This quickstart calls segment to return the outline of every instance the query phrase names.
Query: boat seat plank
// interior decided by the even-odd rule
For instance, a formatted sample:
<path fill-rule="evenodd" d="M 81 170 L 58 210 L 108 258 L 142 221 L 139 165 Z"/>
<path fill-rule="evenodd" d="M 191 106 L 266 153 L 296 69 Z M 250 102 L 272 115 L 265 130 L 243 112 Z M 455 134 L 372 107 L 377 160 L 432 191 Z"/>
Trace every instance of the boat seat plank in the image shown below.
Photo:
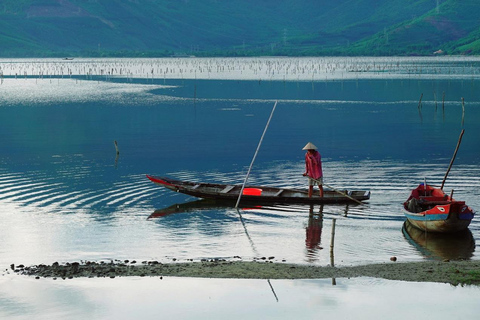
<path fill-rule="evenodd" d="M 196 184 L 196 185 L 192 187 L 192 190 L 199 188 L 202 184 Z"/>
<path fill-rule="evenodd" d="M 420 201 L 419 203 L 422 205 L 444 205 L 451 204 L 451 201 Z"/>
<path fill-rule="evenodd" d="M 425 196 L 420 196 L 420 200 L 426 201 L 429 202 L 441 201 L 445 201 L 447 200 L 447 196 L 446 195 L 444 196 L 440 196 L 442 197 L 436 196 L 431 196 L 423 197 Z"/>
<path fill-rule="evenodd" d="M 225 187 L 221 192 L 222 193 L 227 193 L 232 190 L 235 186 L 233 185 L 229 185 Z"/>

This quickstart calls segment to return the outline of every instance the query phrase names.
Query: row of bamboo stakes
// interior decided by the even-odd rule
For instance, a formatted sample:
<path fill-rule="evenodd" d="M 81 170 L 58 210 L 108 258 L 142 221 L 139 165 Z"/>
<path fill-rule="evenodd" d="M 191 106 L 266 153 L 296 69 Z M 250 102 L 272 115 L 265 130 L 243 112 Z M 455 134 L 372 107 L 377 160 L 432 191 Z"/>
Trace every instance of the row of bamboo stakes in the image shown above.
<path fill-rule="evenodd" d="M 425 68 L 423 59 L 361 58 L 316 57 L 292 58 L 253 58 L 187 58 L 117 59 L 81 59 L 67 60 L 47 59 L 5 60 L 0 60 L 0 75 L 20 77 L 47 77 L 51 76 L 60 77 L 83 76 L 127 77 L 154 78 L 160 79 L 166 76 L 182 78 L 197 76 L 204 78 L 210 74 L 214 75 L 237 74 L 250 74 L 262 79 L 289 77 L 298 77 L 304 80 L 323 77 L 333 77 L 351 78 L 352 73 L 358 75 L 367 74 L 379 75 L 394 74 L 403 74 L 408 76 L 439 75 L 472 74 L 472 78 L 477 78 L 480 73 L 480 68 L 472 62 L 465 60 L 458 61 L 458 66 L 448 64 Z"/>

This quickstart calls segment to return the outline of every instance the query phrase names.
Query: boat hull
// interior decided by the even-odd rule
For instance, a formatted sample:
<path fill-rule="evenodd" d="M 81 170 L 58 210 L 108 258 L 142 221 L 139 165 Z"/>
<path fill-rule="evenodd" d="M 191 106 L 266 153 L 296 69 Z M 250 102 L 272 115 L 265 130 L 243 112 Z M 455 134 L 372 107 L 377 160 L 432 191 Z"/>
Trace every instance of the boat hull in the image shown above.
<path fill-rule="evenodd" d="M 404 204 L 404 213 L 408 221 L 415 227 L 423 231 L 441 233 L 451 233 L 461 231 L 467 229 L 471 222 L 475 214 L 474 210 L 466 205 L 464 201 L 457 201 L 444 193 L 441 189 L 430 186 L 421 184 L 417 188 L 413 190 L 410 196 Z"/>
<path fill-rule="evenodd" d="M 450 217 L 447 215 L 430 215 L 426 214 L 418 216 L 405 212 L 407 219 L 413 226 L 423 231 L 429 232 L 444 233 L 449 233 L 458 232 L 467 229 L 471 222 L 471 219 L 458 219 L 455 214 Z"/>
<path fill-rule="evenodd" d="M 366 200 L 370 199 L 370 191 L 342 191 L 344 194 L 330 190 L 326 190 L 323 197 L 316 195 L 312 195 L 312 197 L 308 197 L 308 190 L 301 190 L 260 186 L 245 186 L 241 199 L 242 203 L 252 203 L 256 204 L 267 203 L 325 204 L 332 203 L 349 203 Z M 189 181 L 183 181 L 162 177 L 155 177 L 147 175 L 148 179 L 155 183 L 171 190 L 199 198 L 236 202 L 242 189 L 242 185 L 233 185 L 191 182 Z"/>

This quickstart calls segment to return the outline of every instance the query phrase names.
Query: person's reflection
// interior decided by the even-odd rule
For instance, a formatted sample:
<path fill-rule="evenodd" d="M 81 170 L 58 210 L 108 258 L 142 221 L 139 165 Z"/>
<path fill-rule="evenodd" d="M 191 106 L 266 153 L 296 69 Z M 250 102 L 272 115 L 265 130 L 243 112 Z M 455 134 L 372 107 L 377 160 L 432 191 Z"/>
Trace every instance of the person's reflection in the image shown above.
<path fill-rule="evenodd" d="M 308 226 L 306 228 L 306 240 L 307 256 L 309 260 L 315 260 L 317 256 L 316 251 L 323 249 L 320 245 L 321 240 L 321 236 L 323 224 L 323 205 L 320 205 L 319 213 L 314 213 L 314 206 L 311 204 L 309 212 Z"/>

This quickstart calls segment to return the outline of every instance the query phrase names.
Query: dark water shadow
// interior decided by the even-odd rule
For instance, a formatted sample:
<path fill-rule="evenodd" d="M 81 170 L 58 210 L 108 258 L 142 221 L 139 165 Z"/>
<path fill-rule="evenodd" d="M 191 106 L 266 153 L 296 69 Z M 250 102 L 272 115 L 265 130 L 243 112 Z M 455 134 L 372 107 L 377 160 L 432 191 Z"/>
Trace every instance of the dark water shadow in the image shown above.
<path fill-rule="evenodd" d="M 337 209 L 342 207 L 341 214 L 345 217 L 347 217 L 351 206 L 355 207 L 355 204 L 341 204 L 319 205 L 291 204 L 275 204 L 261 205 L 254 203 L 249 203 L 248 201 L 244 201 L 239 205 L 239 209 L 246 211 L 257 210 L 259 214 L 267 216 L 274 216 L 279 218 L 288 217 L 285 213 L 305 213 L 310 216 L 315 215 L 320 215 L 322 218 L 324 213 L 331 215 L 336 215 L 339 213 L 335 213 L 324 211 L 324 207 Z M 227 201 L 208 199 L 201 199 L 183 203 L 177 203 L 164 208 L 158 209 L 148 216 L 148 219 L 158 218 L 168 216 L 174 214 L 207 211 L 222 211 L 230 209 L 235 209 L 234 205 L 231 201 Z M 281 215 L 275 215 L 270 212 L 277 212 Z M 321 211 L 314 212 L 318 207 Z M 265 209 L 263 213 L 261 209 Z"/>
<path fill-rule="evenodd" d="M 202 200 L 191 201 L 186 203 L 174 204 L 170 206 L 163 208 L 155 210 L 147 219 L 159 218 L 178 213 L 184 213 L 202 210 L 208 210 L 215 209 L 226 208 L 226 206 L 210 200 L 206 200 L 202 199 Z"/>
<path fill-rule="evenodd" d="M 472 257 L 475 250 L 475 241 L 471 231 L 468 229 L 455 233 L 448 234 L 438 233 L 428 233 L 416 228 L 409 222 L 405 220 L 402 231 L 407 241 L 419 251 L 426 258 L 438 260 L 468 260 Z"/>

